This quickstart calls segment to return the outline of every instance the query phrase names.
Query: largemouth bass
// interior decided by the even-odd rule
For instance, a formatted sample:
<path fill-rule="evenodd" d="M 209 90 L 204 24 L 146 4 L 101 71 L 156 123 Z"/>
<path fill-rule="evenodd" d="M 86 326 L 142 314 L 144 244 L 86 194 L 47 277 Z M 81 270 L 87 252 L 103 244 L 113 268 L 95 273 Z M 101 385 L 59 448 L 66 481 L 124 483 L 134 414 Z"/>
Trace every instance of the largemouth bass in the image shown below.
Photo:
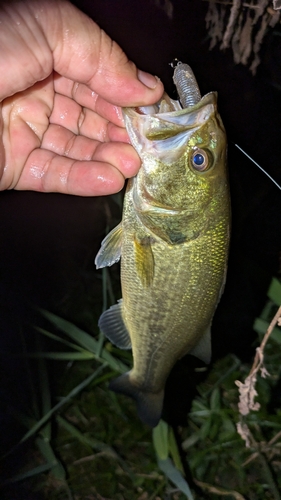
<path fill-rule="evenodd" d="M 138 414 L 142 421 L 152 426 L 156 426 L 161 416 L 166 379 L 177 360 L 189 353 L 209 364 L 211 354 L 210 325 L 224 286 L 226 272 L 229 237 L 230 203 L 226 167 L 226 139 L 223 125 L 217 110 L 217 95 L 213 91 L 201 98 L 194 75 L 188 65 L 179 62 L 174 71 L 174 79 L 181 102 L 170 99 L 166 93 L 157 105 L 140 108 L 127 108 L 123 110 L 126 127 L 132 144 L 143 161 L 137 176 L 129 180 L 125 196 L 122 222 L 107 235 L 96 258 L 97 268 L 111 265 L 121 259 L 121 282 L 123 299 L 102 314 L 99 321 L 100 328 L 110 341 L 120 348 L 127 349 L 132 348 L 134 363 L 132 370 L 112 381 L 110 387 L 115 391 L 131 396 L 136 400 Z"/>

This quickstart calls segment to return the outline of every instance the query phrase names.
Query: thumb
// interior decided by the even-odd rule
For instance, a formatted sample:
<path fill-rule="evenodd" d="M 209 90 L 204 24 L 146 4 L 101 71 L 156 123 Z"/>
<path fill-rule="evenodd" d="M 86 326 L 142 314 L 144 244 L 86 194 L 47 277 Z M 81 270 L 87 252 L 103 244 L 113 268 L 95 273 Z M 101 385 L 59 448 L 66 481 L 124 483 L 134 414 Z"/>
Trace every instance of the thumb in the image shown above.
<path fill-rule="evenodd" d="M 44 7 L 42 10 L 42 3 L 31 3 L 38 21 L 41 25 L 53 53 L 54 63 L 54 69 L 60 74 L 75 81 L 86 84 L 95 92 L 108 101 L 118 106 L 136 106 L 153 104 L 162 97 L 164 87 L 158 78 L 137 69 L 135 65 L 129 60 L 118 44 L 111 40 L 109 36 L 91 19 L 67 1 L 52 2 L 48 1 L 43 2 Z"/>

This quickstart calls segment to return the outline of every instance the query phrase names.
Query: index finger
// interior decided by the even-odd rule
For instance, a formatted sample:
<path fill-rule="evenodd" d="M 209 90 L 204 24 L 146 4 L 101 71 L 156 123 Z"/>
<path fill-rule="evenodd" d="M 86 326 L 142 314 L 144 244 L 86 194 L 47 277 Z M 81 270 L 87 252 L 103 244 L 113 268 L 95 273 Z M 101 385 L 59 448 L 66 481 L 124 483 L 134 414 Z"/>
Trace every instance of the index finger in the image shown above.
<path fill-rule="evenodd" d="M 105 100 L 119 106 L 143 106 L 153 104 L 158 101 L 163 93 L 163 86 L 159 79 L 148 73 L 139 70 L 132 61 L 129 61 L 125 54 L 117 43 L 112 40 L 96 23 L 70 3 L 62 1 L 56 2 L 48 0 L 41 0 L 40 2 L 30 1 L 29 5 L 44 33 L 52 53 L 53 61 L 53 68 L 60 74 L 70 79 L 87 85 Z"/>

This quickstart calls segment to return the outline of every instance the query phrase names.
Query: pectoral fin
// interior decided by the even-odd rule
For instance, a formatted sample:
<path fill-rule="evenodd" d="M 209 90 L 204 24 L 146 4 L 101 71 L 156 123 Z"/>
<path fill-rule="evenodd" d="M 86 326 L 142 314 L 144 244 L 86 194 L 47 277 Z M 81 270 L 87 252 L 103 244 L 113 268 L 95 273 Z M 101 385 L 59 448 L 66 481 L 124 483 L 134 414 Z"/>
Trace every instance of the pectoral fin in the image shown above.
<path fill-rule="evenodd" d="M 120 223 L 105 237 L 101 244 L 101 247 L 95 259 L 95 263 L 97 269 L 112 265 L 120 260 L 121 255 L 122 233 L 122 223 Z"/>
<path fill-rule="evenodd" d="M 122 316 L 122 298 L 118 303 L 112 306 L 107 310 L 103 312 L 99 319 L 98 325 L 100 329 L 107 338 L 115 345 L 121 349 L 131 349 L 131 341 L 130 336 L 124 323 Z"/>
<path fill-rule="evenodd" d="M 143 286 L 148 288 L 152 284 L 154 275 L 154 259 L 152 250 L 151 245 L 151 238 L 148 236 L 140 239 L 136 237 L 134 240 L 136 266 L 137 272 Z"/>
<path fill-rule="evenodd" d="M 204 334 L 196 345 L 189 353 L 201 360 L 207 364 L 209 364 L 211 359 L 211 334 L 210 327 L 208 327 L 208 328 Z"/>

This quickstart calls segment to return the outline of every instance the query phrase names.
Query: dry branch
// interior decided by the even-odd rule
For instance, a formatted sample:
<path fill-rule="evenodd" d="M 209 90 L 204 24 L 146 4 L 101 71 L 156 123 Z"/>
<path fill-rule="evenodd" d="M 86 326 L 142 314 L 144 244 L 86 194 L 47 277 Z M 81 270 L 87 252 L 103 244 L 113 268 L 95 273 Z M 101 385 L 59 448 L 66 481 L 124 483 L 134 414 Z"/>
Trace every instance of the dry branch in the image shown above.
<path fill-rule="evenodd" d="M 265 36 L 269 28 L 273 28 L 280 20 L 281 0 L 252 0 L 248 1 L 238 0 L 207 0 L 210 4 L 205 19 L 207 29 L 211 39 L 210 50 L 219 42 L 221 42 L 220 48 L 225 49 L 231 47 L 235 63 L 250 64 L 250 69 L 254 75 L 260 62 L 259 52 Z"/>
<path fill-rule="evenodd" d="M 264 378 L 269 375 L 264 365 L 264 350 L 271 333 L 281 317 L 281 305 L 277 311 L 268 328 L 259 347 L 256 349 L 256 353 L 254 361 L 251 369 L 249 374 L 246 378 L 244 383 L 238 380 L 235 382 L 239 389 L 240 396 L 238 405 L 239 409 L 241 415 L 245 416 L 252 410 L 257 411 L 260 407 L 259 403 L 256 403 L 254 400 L 257 393 L 255 387 L 258 373 L 260 372 L 262 377 Z"/>

